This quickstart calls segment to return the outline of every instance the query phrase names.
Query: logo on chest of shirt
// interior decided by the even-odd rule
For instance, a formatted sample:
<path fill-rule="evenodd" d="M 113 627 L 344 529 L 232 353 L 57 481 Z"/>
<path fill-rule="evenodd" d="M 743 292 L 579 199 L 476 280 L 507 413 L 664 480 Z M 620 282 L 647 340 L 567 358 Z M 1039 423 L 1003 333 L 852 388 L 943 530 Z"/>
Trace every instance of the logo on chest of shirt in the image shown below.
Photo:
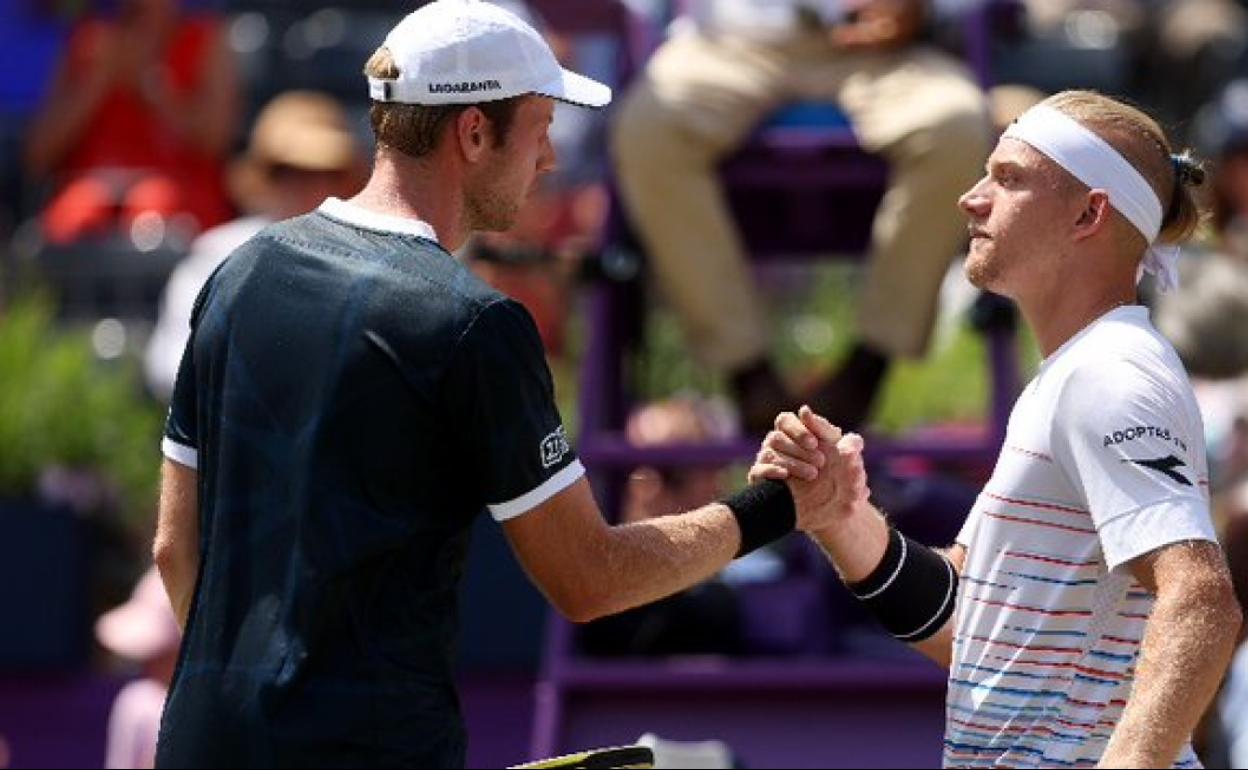
<path fill-rule="evenodd" d="M 1176 470 L 1187 467 L 1183 461 L 1172 454 L 1166 457 L 1144 460 L 1128 458 L 1122 462 L 1129 462 L 1157 472 L 1184 486 L 1192 486 L 1191 482 Z"/>
<path fill-rule="evenodd" d="M 566 437 L 564 426 L 560 426 L 542 440 L 540 447 L 543 468 L 548 468 L 558 463 L 567 455 L 571 448 Z"/>
<path fill-rule="evenodd" d="M 1159 439 L 1175 446 L 1185 453 L 1189 450 L 1186 444 L 1178 435 L 1173 433 L 1167 428 L 1152 426 L 1134 426 L 1106 434 L 1103 439 L 1103 446 L 1107 448 L 1129 442 L 1150 438 Z"/>

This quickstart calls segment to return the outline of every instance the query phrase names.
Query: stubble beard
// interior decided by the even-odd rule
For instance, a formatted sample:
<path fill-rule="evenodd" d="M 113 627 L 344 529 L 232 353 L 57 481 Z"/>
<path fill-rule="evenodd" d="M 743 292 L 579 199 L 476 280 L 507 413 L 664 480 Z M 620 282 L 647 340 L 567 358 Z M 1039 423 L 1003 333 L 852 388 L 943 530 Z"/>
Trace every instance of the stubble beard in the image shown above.
<path fill-rule="evenodd" d="M 968 256 L 964 268 L 965 278 L 975 287 L 982 290 L 991 290 L 1000 273 L 999 266 L 990 256 L 982 253 L 977 253 L 973 245 Z"/>
<path fill-rule="evenodd" d="M 497 174 L 487 169 L 480 177 L 480 183 L 465 190 L 464 209 L 469 229 L 475 231 L 501 232 L 508 230 L 515 224 L 521 205 L 521 200 L 503 193 L 497 181 Z"/>

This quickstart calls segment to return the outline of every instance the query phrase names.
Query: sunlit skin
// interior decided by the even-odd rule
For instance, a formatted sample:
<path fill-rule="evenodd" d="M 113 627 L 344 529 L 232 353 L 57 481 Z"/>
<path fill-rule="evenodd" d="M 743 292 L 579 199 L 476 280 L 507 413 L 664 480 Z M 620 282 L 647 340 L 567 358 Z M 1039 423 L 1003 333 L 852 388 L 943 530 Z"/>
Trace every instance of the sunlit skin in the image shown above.
<path fill-rule="evenodd" d="M 960 198 L 959 205 L 967 216 L 970 245 L 965 265 L 966 278 L 975 286 L 1018 300 L 1025 293 L 1040 293 L 1051 290 L 1047 285 L 1055 276 L 1055 267 L 1069 255 L 1062 225 L 1077 218 L 1081 202 L 1063 194 L 1063 186 L 1051 161 L 1024 142 L 1007 138 L 1002 140 L 987 161 L 985 176 Z"/>
<path fill-rule="evenodd" d="M 556 158 L 548 133 L 554 110 L 554 99 L 526 94 L 517 107 L 506 142 L 496 147 L 492 126 L 484 112 L 474 106 L 464 110 L 448 123 L 435 150 L 417 159 L 384 145 L 378 148 L 371 177 L 363 189 L 350 202 L 376 212 L 422 220 L 433 228 L 441 245 L 449 251 L 459 250 L 473 230 L 505 230 L 514 223 L 525 199 L 536 189 L 540 177 L 555 168 Z"/>
<path fill-rule="evenodd" d="M 500 147 L 492 140 L 486 144 L 486 154 L 480 158 L 467 174 L 465 186 L 465 208 L 468 227 L 473 230 L 500 231 L 510 229 L 515 222 L 524 203 L 534 191 L 541 177 L 555 168 L 556 155 L 548 133 L 554 114 L 554 99 L 530 94 L 524 98 L 518 107 L 505 143 Z"/>
<path fill-rule="evenodd" d="M 1110 206 L 1107 193 L 1084 186 L 1053 161 L 1020 140 L 1003 138 L 987 161 L 985 176 L 960 198 L 959 205 L 967 217 L 970 242 L 964 271 L 971 284 L 1015 300 L 1035 333 L 1045 356 L 1110 308 L 1135 302 L 1135 270 L 1144 246 L 1143 239 L 1129 232 L 1130 224 Z"/>

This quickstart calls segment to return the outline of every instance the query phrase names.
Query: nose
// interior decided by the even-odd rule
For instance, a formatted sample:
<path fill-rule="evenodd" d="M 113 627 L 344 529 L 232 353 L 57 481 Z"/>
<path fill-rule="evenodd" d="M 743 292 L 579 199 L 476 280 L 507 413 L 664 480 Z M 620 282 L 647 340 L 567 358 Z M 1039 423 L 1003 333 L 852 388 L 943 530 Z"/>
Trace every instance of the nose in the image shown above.
<path fill-rule="evenodd" d="M 986 176 L 959 198 L 958 203 L 961 210 L 970 217 L 985 217 L 990 209 L 990 199 L 987 193 L 986 184 L 988 180 Z"/>

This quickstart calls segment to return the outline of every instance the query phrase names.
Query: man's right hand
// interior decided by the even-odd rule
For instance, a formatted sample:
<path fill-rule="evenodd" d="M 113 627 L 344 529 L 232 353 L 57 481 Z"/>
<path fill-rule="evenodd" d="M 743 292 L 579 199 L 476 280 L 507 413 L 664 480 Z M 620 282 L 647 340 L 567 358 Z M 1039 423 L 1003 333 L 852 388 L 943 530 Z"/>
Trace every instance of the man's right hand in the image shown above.
<path fill-rule="evenodd" d="M 766 479 L 783 480 L 789 485 L 797 507 L 797 529 L 813 535 L 850 517 L 870 497 L 866 473 L 862 458 L 863 440 L 856 434 L 845 434 L 807 406 L 803 406 L 798 413 L 784 412 L 776 418 L 775 429 L 767 435 L 749 473 L 750 483 Z"/>

